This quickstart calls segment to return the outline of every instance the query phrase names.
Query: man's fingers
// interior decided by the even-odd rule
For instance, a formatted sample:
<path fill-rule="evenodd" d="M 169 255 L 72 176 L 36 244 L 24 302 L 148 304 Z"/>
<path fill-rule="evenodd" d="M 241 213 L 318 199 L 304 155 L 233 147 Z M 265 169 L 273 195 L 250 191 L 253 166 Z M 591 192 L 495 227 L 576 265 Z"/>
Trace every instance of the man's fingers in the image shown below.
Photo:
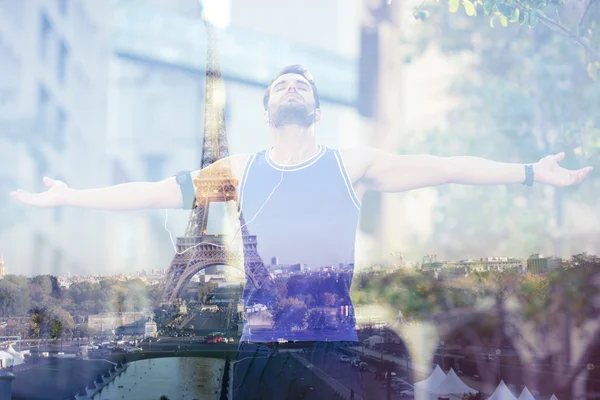
<path fill-rule="evenodd" d="M 29 193 L 22 190 L 18 190 L 17 192 L 12 192 L 11 195 L 12 197 L 25 204 L 32 205 L 41 205 L 43 201 L 43 197 L 42 197 L 38 194 Z"/>
<path fill-rule="evenodd" d="M 54 184 L 54 180 L 48 177 L 44 177 L 43 180 L 43 181 L 45 185 L 50 187 Z"/>
<path fill-rule="evenodd" d="M 586 167 L 580 170 L 578 175 L 579 177 L 579 182 L 583 181 L 587 175 L 591 172 L 593 168 L 591 167 Z"/>
<path fill-rule="evenodd" d="M 587 167 L 574 171 L 570 171 L 569 175 L 570 181 L 569 185 L 575 185 L 581 183 L 593 168 L 591 167 Z"/>

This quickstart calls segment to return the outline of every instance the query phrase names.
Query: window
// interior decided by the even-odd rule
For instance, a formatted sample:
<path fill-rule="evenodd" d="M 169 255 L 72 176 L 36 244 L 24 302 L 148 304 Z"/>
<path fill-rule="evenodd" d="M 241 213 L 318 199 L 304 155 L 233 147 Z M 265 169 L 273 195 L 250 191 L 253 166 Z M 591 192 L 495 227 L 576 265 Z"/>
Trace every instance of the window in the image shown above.
<path fill-rule="evenodd" d="M 48 50 L 48 46 L 50 42 L 50 39 L 52 28 L 50 20 L 46 13 L 42 10 L 41 17 L 39 51 L 40 60 L 45 61 L 47 57 Z"/>
<path fill-rule="evenodd" d="M 60 85 L 64 85 L 66 80 L 67 68 L 67 64 L 69 53 L 66 43 L 63 39 L 59 41 L 58 52 L 57 78 Z"/>
<path fill-rule="evenodd" d="M 146 170 L 146 177 L 147 181 L 151 182 L 155 182 L 164 179 L 163 171 L 166 160 L 166 156 L 159 154 L 152 154 L 143 156 L 144 161 Z"/>
<path fill-rule="evenodd" d="M 48 131 L 47 127 L 49 122 L 49 118 L 50 96 L 48 90 L 44 84 L 40 83 L 38 87 L 38 99 L 37 122 L 38 123 L 37 130 L 37 134 L 43 137 L 45 137 Z"/>
<path fill-rule="evenodd" d="M 57 0 L 58 2 L 58 10 L 59 12 L 63 17 L 67 15 L 68 11 L 68 0 Z"/>
<path fill-rule="evenodd" d="M 33 159 L 35 167 L 34 172 L 34 183 L 35 187 L 34 190 L 39 193 L 40 192 L 45 191 L 46 187 L 42 180 L 45 175 L 47 171 L 47 162 L 40 151 L 36 151 L 33 155 Z"/>
<path fill-rule="evenodd" d="M 59 151 L 65 150 L 64 149 L 66 141 L 66 130 L 67 118 L 66 114 L 62 108 L 58 107 L 57 109 L 56 128 L 53 140 L 53 144 L 55 149 Z"/>
<path fill-rule="evenodd" d="M 2 12 L 6 19 L 5 20 L 20 30 L 24 29 L 23 23 L 23 19 L 25 8 L 25 1 L 0 1 L 1 5 L 0 8 Z"/>

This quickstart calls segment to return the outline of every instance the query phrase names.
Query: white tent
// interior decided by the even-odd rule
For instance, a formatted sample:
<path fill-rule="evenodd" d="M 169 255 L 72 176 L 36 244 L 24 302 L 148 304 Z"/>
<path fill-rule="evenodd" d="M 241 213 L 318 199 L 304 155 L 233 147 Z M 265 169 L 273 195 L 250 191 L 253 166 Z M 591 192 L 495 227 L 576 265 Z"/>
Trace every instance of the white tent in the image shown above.
<path fill-rule="evenodd" d="M 0 351 L 0 366 L 1 368 L 5 368 L 13 365 L 14 359 L 12 355 L 5 351 Z"/>
<path fill-rule="evenodd" d="M 558 398 L 553 394 L 550 399 L 551 400 L 558 400 Z"/>
<path fill-rule="evenodd" d="M 430 391 L 438 386 L 446 377 L 446 375 L 440 367 L 437 364 L 436 367 L 430 376 L 424 380 L 414 384 L 415 389 L 422 389 Z"/>
<path fill-rule="evenodd" d="M 479 392 L 477 390 L 472 388 L 467 385 L 456 375 L 455 371 L 451 368 L 445 379 L 436 387 L 431 392 L 439 396 L 444 396 L 448 397 L 451 395 L 456 395 L 452 397 L 462 398 L 465 393 L 475 394 Z"/>
<path fill-rule="evenodd" d="M 7 348 L 6 352 L 13 356 L 14 360 L 13 361 L 13 365 L 19 365 L 24 363 L 24 358 L 25 358 L 23 354 L 15 350 L 12 346 L 13 345 L 9 345 L 8 350 Z"/>
<path fill-rule="evenodd" d="M 534 396 L 531 393 L 526 386 L 524 388 L 517 400 L 535 400 Z"/>
<path fill-rule="evenodd" d="M 431 398 L 433 389 L 437 387 L 446 377 L 446 375 L 440 367 L 436 365 L 435 369 L 428 378 L 422 381 L 414 383 L 415 399 L 427 399 Z"/>
<path fill-rule="evenodd" d="M 498 386 L 494 392 L 488 399 L 489 400 L 518 400 L 502 380 L 501 381 Z"/>

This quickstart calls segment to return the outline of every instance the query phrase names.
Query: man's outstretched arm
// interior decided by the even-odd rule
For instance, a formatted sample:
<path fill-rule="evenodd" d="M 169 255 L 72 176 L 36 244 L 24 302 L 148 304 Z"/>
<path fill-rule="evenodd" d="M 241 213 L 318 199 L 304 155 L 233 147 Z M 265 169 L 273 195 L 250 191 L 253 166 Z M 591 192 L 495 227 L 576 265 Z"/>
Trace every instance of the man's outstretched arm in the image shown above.
<path fill-rule="evenodd" d="M 63 182 L 44 177 L 44 182 L 48 187 L 47 192 L 33 193 L 21 190 L 11 193 L 12 197 L 24 204 L 41 207 L 52 207 L 67 206 L 106 210 L 120 211 L 150 209 L 175 209 L 182 208 L 183 204 L 182 192 L 174 177 L 170 177 L 162 181 L 156 182 L 133 182 L 93 189 L 71 189 Z M 204 169 L 195 171 L 191 173 L 193 179 L 206 175 L 210 175 L 213 168 L 230 167 L 234 175 L 243 165 L 246 155 L 228 157 L 218 161 Z"/>
<path fill-rule="evenodd" d="M 440 157 L 429 155 L 397 155 L 374 149 L 363 149 L 361 159 L 362 174 L 360 178 L 367 190 L 375 190 L 387 192 L 396 192 L 451 183 L 470 185 L 496 185 L 518 183 L 523 183 L 526 178 L 526 171 L 525 164 L 498 162 L 482 158 L 465 156 L 449 157 Z M 580 183 L 593 168 L 587 167 L 577 170 L 568 170 L 559 166 L 558 162 L 564 160 L 564 153 L 548 156 L 537 162 L 532 164 L 533 177 L 534 181 L 558 186 L 570 186 Z"/>

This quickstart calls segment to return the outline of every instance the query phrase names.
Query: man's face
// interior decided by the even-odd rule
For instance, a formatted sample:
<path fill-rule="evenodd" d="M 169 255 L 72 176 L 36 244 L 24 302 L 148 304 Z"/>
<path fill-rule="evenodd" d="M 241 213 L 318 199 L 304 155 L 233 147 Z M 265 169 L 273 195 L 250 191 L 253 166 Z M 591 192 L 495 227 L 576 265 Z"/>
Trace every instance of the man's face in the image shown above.
<path fill-rule="evenodd" d="M 307 127 L 311 125 L 317 119 L 314 96 L 311 85 L 308 80 L 298 74 L 291 73 L 280 76 L 271 86 L 266 118 L 276 127 L 280 127 L 286 125 L 297 125 Z"/>

